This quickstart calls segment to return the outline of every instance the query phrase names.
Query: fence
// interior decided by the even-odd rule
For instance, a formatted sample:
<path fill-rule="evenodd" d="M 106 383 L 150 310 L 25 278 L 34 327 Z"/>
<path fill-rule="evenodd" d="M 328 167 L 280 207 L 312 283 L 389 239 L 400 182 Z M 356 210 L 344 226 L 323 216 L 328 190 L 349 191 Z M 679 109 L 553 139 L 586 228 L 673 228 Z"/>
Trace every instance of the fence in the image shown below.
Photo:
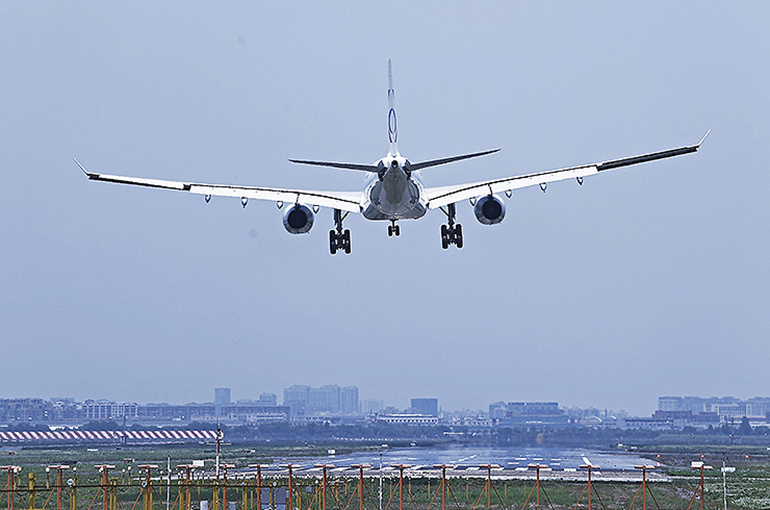
<path fill-rule="evenodd" d="M 7 470 L 7 480 L 0 492 L 0 510 L 145 510 L 492 510 L 510 510 L 533 508 L 630 508 L 661 508 L 658 499 L 666 495 L 657 489 L 658 498 L 651 489 L 647 477 L 648 466 L 641 466 L 641 484 L 617 483 L 609 500 L 603 499 L 592 476 L 597 466 L 586 466 L 587 482 L 544 482 L 540 472 L 547 466 L 531 466 L 535 478 L 514 480 L 493 477 L 494 465 L 482 466 L 479 476 L 447 476 L 448 466 L 435 466 L 436 476 L 415 478 L 404 472 L 410 467 L 396 464 L 387 476 L 380 471 L 374 477 L 368 465 L 350 466 L 358 471 L 357 476 L 344 475 L 330 476 L 333 465 L 318 465 L 312 474 L 306 470 L 298 477 L 296 466 L 286 465 L 278 472 L 265 472 L 261 464 L 236 472 L 231 465 L 224 465 L 220 473 L 209 473 L 194 465 L 179 466 L 177 473 L 161 475 L 157 465 L 139 465 L 140 476 L 131 476 L 131 470 L 116 471 L 114 465 L 96 465 L 96 473 L 89 476 L 67 466 L 48 466 L 44 483 L 33 472 L 22 476 L 19 466 L 0 466 L 0 472 Z M 681 496 L 674 504 L 664 497 L 662 501 L 671 508 L 705 508 L 704 470 L 700 469 L 700 484 L 688 491 L 692 495 L 686 507 Z"/>

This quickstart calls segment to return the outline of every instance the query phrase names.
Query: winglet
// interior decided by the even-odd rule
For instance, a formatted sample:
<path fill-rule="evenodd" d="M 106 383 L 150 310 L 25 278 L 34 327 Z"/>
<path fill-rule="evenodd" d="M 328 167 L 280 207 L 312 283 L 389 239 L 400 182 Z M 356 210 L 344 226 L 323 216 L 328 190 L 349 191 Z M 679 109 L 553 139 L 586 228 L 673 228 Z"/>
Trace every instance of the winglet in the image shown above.
<path fill-rule="evenodd" d="M 710 128 L 707 132 L 701 139 L 697 144 L 696 147 L 700 147 L 702 144 L 704 142 L 711 132 L 711 130 Z"/>
<path fill-rule="evenodd" d="M 72 157 L 75 162 L 83 172 L 89 179 L 92 179 L 96 174 L 91 173 L 87 171 L 87 170 L 77 159 L 77 158 Z"/>

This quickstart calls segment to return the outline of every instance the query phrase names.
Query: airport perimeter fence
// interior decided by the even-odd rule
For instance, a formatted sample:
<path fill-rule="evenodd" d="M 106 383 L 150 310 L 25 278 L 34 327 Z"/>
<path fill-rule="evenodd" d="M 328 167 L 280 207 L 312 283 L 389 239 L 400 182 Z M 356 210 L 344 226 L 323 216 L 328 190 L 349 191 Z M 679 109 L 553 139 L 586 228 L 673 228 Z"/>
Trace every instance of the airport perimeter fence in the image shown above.
<path fill-rule="evenodd" d="M 137 466 L 145 473 L 138 477 L 105 466 L 97 466 L 98 474 L 90 476 L 71 472 L 65 477 L 66 466 L 48 466 L 44 482 L 33 473 L 22 474 L 16 466 L 1 466 L 9 474 L 0 494 L 0 510 L 337 510 L 510 510 L 534 508 L 571 509 L 669 508 L 674 509 L 721 508 L 722 501 L 715 486 L 706 490 L 703 475 L 687 481 L 685 490 L 670 483 L 657 483 L 653 491 L 645 475 L 637 483 L 604 481 L 599 484 L 593 479 L 589 468 L 585 481 L 561 481 L 541 478 L 539 468 L 534 479 L 503 479 L 494 477 L 488 468 L 485 476 L 447 476 L 446 469 L 439 469 L 434 477 L 411 477 L 403 468 L 382 476 L 364 472 L 364 467 L 352 466 L 359 469 L 358 476 L 330 476 L 325 468 L 315 474 L 295 475 L 290 468 L 281 473 L 264 474 L 258 469 L 234 473 L 223 470 L 219 476 L 208 472 L 197 472 L 187 465 L 176 475 L 161 475 L 156 466 Z"/>

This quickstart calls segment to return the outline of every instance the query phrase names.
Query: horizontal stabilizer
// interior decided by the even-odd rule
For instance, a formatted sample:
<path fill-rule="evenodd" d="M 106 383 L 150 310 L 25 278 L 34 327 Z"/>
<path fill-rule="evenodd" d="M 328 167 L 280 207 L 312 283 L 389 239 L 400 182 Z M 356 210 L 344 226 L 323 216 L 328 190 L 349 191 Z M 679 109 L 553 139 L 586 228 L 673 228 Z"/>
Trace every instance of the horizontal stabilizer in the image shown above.
<path fill-rule="evenodd" d="M 379 167 L 375 165 L 369 165 L 350 163 L 345 163 L 321 161 L 302 160 L 294 159 L 289 159 L 290 162 L 298 164 L 329 167 L 370 172 L 375 173 L 379 172 Z"/>
<path fill-rule="evenodd" d="M 474 153 L 455 156 L 451 157 L 412 163 L 409 166 L 410 170 L 415 171 L 430 167 L 441 165 L 453 162 L 495 153 L 502 149 L 498 148 L 496 149 Z"/>

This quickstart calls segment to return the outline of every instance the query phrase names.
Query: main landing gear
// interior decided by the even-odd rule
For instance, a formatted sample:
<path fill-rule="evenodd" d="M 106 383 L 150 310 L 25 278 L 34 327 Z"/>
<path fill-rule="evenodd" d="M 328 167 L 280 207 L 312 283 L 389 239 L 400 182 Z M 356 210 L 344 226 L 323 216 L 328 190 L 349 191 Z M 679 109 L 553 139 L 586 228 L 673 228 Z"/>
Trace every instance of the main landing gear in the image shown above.
<path fill-rule="evenodd" d="M 396 237 L 400 236 L 400 226 L 396 224 L 396 220 L 390 220 L 392 224 L 388 226 L 388 236 L 391 237 L 395 235 Z"/>
<path fill-rule="evenodd" d="M 349 213 L 347 212 L 343 215 L 341 210 L 337 209 L 334 209 L 334 215 L 335 229 L 329 231 L 330 248 L 330 252 L 333 256 L 339 250 L 343 250 L 347 254 L 351 254 L 351 243 L 350 230 L 345 228 L 344 232 L 342 223 Z"/>
<path fill-rule="evenodd" d="M 446 249 L 453 244 L 459 249 L 463 247 L 463 240 L 462 225 L 455 222 L 456 218 L 456 208 L 454 203 L 448 205 L 446 212 L 442 207 L 442 211 L 447 215 L 448 224 L 441 224 L 441 236 L 442 248 Z"/>

